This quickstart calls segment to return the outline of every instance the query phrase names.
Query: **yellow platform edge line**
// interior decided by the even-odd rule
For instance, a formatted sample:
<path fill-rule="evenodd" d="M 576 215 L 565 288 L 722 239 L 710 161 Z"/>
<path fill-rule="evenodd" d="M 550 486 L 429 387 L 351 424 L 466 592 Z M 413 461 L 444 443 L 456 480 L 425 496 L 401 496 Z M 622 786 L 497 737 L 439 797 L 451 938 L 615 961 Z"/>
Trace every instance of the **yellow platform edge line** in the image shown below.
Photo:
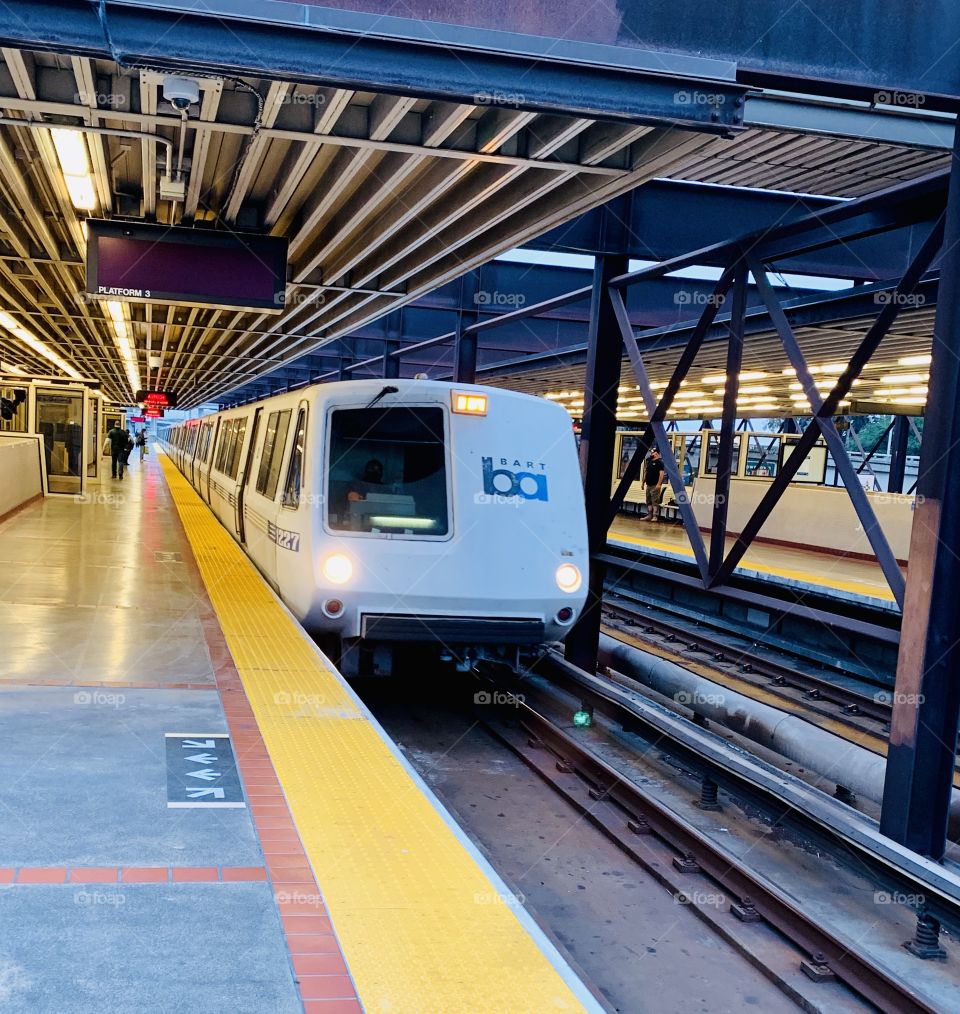
<path fill-rule="evenodd" d="M 815 587 L 824 586 L 837 590 L 850 592 L 886 601 L 895 601 L 892 592 L 886 589 L 864 583 L 831 577 L 827 574 L 813 573 L 771 566 L 754 562 L 746 556 L 735 571 L 750 570 L 801 582 Z M 637 545 L 656 549 L 690 558 L 695 558 L 692 550 L 684 546 L 633 536 L 620 532 L 613 532 L 607 537 L 612 541 L 620 540 Z"/>
<path fill-rule="evenodd" d="M 581 982 L 376 723 L 342 677 L 332 669 L 241 550 L 166 456 L 159 457 L 162 470 L 320 888 L 364 1007 L 368 1012 L 488 1012 L 525 1014 L 602 1010 Z"/>

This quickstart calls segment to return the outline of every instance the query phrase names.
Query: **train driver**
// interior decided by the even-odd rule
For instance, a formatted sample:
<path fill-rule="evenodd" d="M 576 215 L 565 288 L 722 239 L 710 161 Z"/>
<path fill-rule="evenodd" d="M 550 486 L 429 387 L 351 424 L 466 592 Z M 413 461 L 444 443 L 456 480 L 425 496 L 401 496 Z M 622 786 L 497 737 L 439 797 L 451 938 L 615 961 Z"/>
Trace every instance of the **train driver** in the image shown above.
<path fill-rule="evenodd" d="M 383 491 L 383 463 L 377 459 L 371 459 L 366 464 L 361 478 L 353 481 L 347 494 L 347 501 L 363 501 L 368 495 Z"/>

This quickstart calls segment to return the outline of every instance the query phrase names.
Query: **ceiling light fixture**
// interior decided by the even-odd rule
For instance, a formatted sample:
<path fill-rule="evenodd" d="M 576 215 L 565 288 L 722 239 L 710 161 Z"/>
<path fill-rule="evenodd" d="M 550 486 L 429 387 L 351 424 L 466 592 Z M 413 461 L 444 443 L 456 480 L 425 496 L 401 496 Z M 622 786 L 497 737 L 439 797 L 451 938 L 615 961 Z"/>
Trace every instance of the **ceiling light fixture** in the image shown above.
<path fill-rule="evenodd" d="M 76 210 L 91 211 L 97 207 L 96 192 L 90 170 L 90 163 L 85 140 L 82 133 L 70 129 L 54 128 L 50 132 L 70 198 Z"/>

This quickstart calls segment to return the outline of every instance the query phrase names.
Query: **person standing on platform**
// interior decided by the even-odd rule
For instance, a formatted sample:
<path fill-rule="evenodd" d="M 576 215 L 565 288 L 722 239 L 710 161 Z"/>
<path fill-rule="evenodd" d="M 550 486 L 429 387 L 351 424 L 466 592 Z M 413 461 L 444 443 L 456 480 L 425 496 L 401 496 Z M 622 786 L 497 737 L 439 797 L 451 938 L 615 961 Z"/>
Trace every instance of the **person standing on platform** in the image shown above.
<path fill-rule="evenodd" d="M 133 437 L 128 430 L 123 432 L 126 439 L 122 456 L 122 465 L 120 471 L 120 478 L 123 478 L 124 469 L 128 469 L 130 456 L 135 446 L 135 442 Z"/>
<path fill-rule="evenodd" d="M 125 462 L 126 446 L 130 435 L 120 427 L 119 423 L 115 423 L 107 435 L 110 445 L 112 469 L 112 479 L 122 478 Z"/>
<path fill-rule="evenodd" d="M 145 432 L 142 428 L 138 433 L 136 439 L 136 445 L 139 449 L 140 459 L 141 463 L 144 459 L 146 447 L 146 441 Z"/>
<path fill-rule="evenodd" d="M 654 447 L 646 463 L 644 476 L 647 512 L 646 520 L 652 522 L 658 522 L 661 502 L 663 494 L 663 484 L 665 473 L 665 468 L 659 451 Z"/>

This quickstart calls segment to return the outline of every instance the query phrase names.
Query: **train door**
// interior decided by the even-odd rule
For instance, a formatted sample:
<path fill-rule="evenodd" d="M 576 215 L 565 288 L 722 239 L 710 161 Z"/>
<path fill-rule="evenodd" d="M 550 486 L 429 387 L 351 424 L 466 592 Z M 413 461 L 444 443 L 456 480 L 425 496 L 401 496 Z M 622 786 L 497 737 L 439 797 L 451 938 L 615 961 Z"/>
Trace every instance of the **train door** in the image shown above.
<path fill-rule="evenodd" d="M 220 430 L 220 418 L 218 417 L 212 424 L 212 435 L 207 444 L 207 462 L 205 472 L 201 472 L 201 495 L 209 505 L 211 498 L 210 490 L 211 476 L 213 465 L 213 452 L 216 445 Z"/>
<path fill-rule="evenodd" d="M 241 544 L 246 545 L 246 532 L 244 522 L 244 510 L 245 492 L 248 487 L 252 471 L 252 464 L 258 437 L 262 408 L 257 408 L 254 413 L 251 436 L 239 481 L 237 495 L 237 528 L 238 538 Z"/>

